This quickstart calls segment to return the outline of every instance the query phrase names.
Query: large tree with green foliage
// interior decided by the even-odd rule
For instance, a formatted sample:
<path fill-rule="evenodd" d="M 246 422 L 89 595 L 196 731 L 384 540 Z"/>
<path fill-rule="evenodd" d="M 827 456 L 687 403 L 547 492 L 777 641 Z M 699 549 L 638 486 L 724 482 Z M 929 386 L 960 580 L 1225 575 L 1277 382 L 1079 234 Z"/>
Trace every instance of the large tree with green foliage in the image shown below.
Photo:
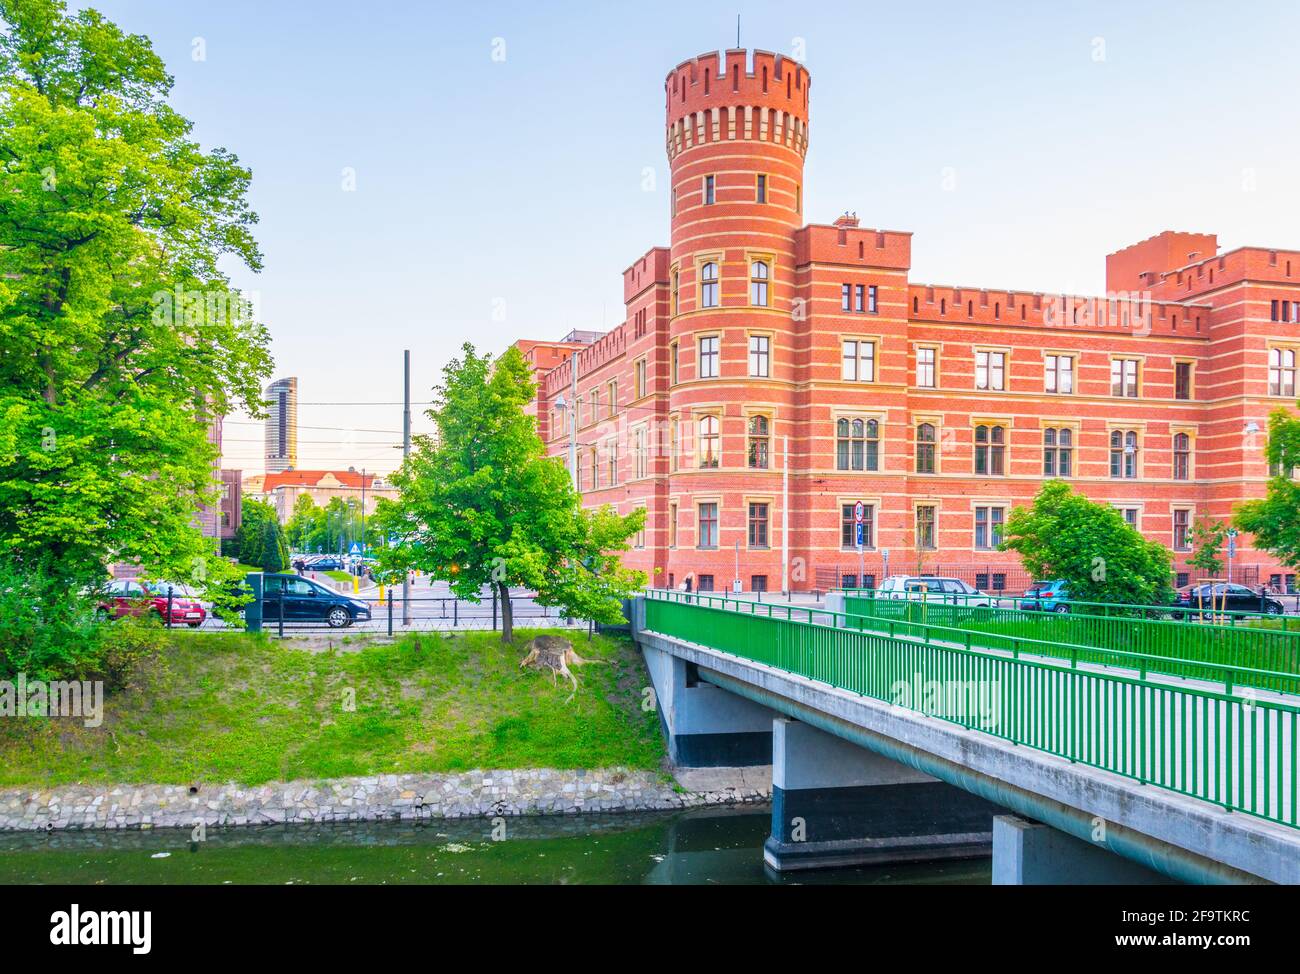
<path fill-rule="evenodd" d="M 446 365 L 430 416 L 439 435 L 417 438 L 413 453 L 393 480 L 401 492 L 398 501 L 381 501 L 375 519 L 382 534 L 397 534 L 399 545 L 381 551 L 381 568 L 391 574 L 418 568 L 446 581 L 458 597 L 478 601 L 482 587 L 491 585 L 501 600 L 504 642 L 513 639 L 509 589 L 517 586 L 535 591 L 541 604 L 561 607 L 572 616 L 610 623 L 621 621 L 621 600 L 645 584 L 644 574 L 621 567 L 619 552 L 627 550 L 629 538 L 644 526 L 644 509 L 620 516 L 610 508 L 586 511 L 563 463 L 547 457 L 533 418 L 523 411 L 533 395 L 534 383 L 521 353 L 513 347 L 495 362 L 466 343 L 459 358 Z"/>
<path fill-rule="evenodd" d="M 289 566 L 288 544 L 284 530 L 279 523 L 276 508 L 268 502 L 245 498 L 242 502 L 240 527 L 236 533 L 239 561 L 244 565 L 270 572 L 281 572 Z"/>
<path fill-rule="evenodd" d="M 1007 520 L 1000 549 L 1019 552 L 1026 570 L 1036 579 L 1061 579 L 1067 583 L 1070 596 L 1074 600 L 1144 604 L 1166 604 L 1172 600 L 1170 552 L 1160 544 L 1146 540 L 1115 508 L 1074 493 L 1066 482 L 1053 479 L 1044 484 L 1031 506 L 1014 508 Z"/>
<path fill-rule="evenodd" d="M 190 137 L 191 123 L 166 104 L 172 81 L 146 37 L 127 34 L 92 9 L 69 15 L 60 0 L 0 0 L 0 555 L 22 572 L 56 576 L 64 590 L 102 579 L 111 560 L 138 561 L 148 575 L 222 582 L 231 572 L 201 536 L 195 518 L 200 503 L 216 501 L 215 450 L 206 437 L 209 418 L 240 407 L 256 415 L 262 408 L 260 387 L 270 372 L 267 332 L 254 321 L 218 263 L 224 256 L 258 270 L 262 259 L 250 231 L 257 218 L 245 200 L 251 174 L 225 149 L 204 150 Z"/>
<path fill-rule="evenodd" d="M 1255 546 L 1268 551 L 1289 567 L 1300 568 L 1300 486 L 1295 479 L 1295 472 L 1300 466 L 1300 419 L 1285 409 L 1277 409 L 1270 416 L 1265 456 L 1274 474 L 1268 482 L 1265 497 L 1244 502 L 1235 509 L 1233 520 L 1236 527 L 1253 535 Z"/>

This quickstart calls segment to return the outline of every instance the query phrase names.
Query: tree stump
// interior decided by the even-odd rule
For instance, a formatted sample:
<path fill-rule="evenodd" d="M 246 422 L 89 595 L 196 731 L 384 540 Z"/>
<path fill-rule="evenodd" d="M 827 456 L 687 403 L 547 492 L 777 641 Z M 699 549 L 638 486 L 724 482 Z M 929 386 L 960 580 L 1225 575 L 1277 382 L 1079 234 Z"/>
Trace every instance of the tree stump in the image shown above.
<path fill-rule="evenodd" d="M 578 655 L 569 641 L 561 637 L 546 635 L 542 635 L 530 640 L 525 646 L 527 653 L 520 664 L 520 668 L 531 668 L 541 671 L 549 671 L 552 677 L 553 686 L 557 684 L 557 674 L 566 678 L 572 683 L 573 689 L 565 703 L 572 700 L 578 688 L 578 681 L 569 668 L 601 661 L 588 661 Z"/>

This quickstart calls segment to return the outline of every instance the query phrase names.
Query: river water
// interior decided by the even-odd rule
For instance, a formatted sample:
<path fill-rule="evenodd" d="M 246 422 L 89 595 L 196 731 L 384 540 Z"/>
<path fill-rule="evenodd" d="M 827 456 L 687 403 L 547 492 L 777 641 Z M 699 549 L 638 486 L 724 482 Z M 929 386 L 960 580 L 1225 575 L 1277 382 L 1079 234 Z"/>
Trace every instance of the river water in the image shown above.
<path fill-rule="evenodd" d="M 209 829 L 199 842 L 186 830 L 42 833 L 0 836 L 0 884 L 614 884 L 988 884 L 991 861 L 983 859 L 947 863 L 812 871 L 781 877 L 764 867 L 761 847 L 770 830 L 770 810 L 761 805 L 667 813 L 510 818 L 493 823 L 487 819 L 435 820 L 428 823 L 366 823 Z"/>

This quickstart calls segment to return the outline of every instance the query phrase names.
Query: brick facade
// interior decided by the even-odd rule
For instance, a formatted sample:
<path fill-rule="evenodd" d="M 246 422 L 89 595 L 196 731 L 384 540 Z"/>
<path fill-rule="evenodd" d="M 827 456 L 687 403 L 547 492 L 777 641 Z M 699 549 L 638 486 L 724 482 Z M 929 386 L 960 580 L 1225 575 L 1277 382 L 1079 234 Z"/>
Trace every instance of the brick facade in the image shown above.
<path fill-rule="evenodd" d="M 1175 549 L 1175 567 L 1186 568 L 1174 533 L 1203 514 L 1225 520 L 1237 500 L 1262 494 L 1268 474 L 1262 454 L 1269 411 L 1295 405 L 1293 356 L 1300 352 L 1300 252 L 1245 248 L 1219 254 L 1214 235 L 1166 232 L 1107 257 L 1107 296 L 1088 298 L 912 282 L 910 233 L 863 228 L 848 213 L 829 225 L 802 222 L 810 79 L 804 67 L 774 54 L 727 50 L 681 63 L 665 80 L 667 151 L 671 169 L 670 248 L 653 247 L 624 272 L 625 323 L 593 341 L 526 343 L 540 381 L 534 411 L 551 454 L 568 454 L 568 419 L 554 404 L 571 398 L 572 368 L 577 368 L 579 482 L 586 504 L 648 509 L 646 535 L 626 560 L 664 586 L 711 575 L 715 588 L 729 587 L 738 570 L 743 585 L 782 586 L 783 476 L 788 466 L 790 588 L 822 587 L 857 569 L 858 553 L 844 543 L 843 509 L 861 500 L 871 515 L 864 574 L 880 577 L 887 548 L 891 573 L 979 565 L 1016 575 L 1017 556 L 994 550 L 998 523 L 1032 497 L 1068 449 L 1068 480 L 1088 496 L 1123 508 L 1146 536 Z M 1258 566 L 1260 583 L 1286 572 L 1242 538 L 1237 563 Z"/>

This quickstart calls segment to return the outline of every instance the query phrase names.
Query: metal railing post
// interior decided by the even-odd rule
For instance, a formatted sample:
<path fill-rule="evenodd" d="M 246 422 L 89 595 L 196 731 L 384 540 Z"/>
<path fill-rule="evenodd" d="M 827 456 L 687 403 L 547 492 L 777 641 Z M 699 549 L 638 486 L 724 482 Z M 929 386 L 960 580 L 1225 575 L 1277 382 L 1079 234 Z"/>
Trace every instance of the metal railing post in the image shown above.
<path fill-rule="evenodd" d="M 390 638 L 393 634 L 393 599 L 391 589 L 386 593 L 387 597 L 387 634 Z"/>

